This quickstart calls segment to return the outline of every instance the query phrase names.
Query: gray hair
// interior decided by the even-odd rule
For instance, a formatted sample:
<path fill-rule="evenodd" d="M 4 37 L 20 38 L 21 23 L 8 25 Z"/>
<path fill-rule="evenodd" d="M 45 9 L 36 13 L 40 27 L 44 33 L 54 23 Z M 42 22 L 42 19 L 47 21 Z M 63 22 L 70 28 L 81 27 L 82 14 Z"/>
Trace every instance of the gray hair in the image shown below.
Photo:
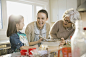
<path fill-rule="evenodd" d="M 63 21 L 65 17 L 68 16 L 70 17 L 70 21 L 73 23 L 75 23 L 76 20 L 81 20 L 81 18 L 79 12 L 75 10 L 72 8 L 67 10 L 66 10 L 63 15 Z"/>

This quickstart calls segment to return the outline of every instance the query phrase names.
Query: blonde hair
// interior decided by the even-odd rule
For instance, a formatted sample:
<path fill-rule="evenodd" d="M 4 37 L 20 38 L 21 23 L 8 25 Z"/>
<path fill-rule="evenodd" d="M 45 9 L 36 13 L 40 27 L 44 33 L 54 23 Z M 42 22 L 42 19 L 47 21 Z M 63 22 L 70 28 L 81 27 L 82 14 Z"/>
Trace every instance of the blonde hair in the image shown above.
<path fill-rule="evenodd" d="M 70 21 L 73 23 L 75 23 L 76 20 L 81 20 L 81 18 L 79 12 L 75 10 L 73 8 L 66 10 L 63 15 L 63 21 L 66 16 L 70 17 Z"/>
<path fill-rule="evenodd" d="M 81 18 L 79 12 L 75 10 L 72 8 L 67 10 L 66 10 L 63 15 L 63 19 L 62 17 L 63 21 L 65 17 L 70 17 L 70 21 L 72 22 L 72 26 L 75 30 L 75 21 L 77 20 L 81 20 Z"/>

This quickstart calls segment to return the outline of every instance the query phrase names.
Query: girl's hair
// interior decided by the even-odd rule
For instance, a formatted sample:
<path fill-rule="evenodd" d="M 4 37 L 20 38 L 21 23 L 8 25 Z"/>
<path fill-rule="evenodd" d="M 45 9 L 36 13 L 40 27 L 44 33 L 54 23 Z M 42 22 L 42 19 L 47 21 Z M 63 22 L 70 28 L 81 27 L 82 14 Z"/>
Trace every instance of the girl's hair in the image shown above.
<path fill-rule="evenodd" d="M 23 20 L 24 17 L 20 15 L 14 16 L 16 15 L 11 15 L 9 18 L 7 31 L 7 37 L 11 36 L 12 34 L 17 33 L 16 23 L 17 24 L 19 24 L 22 18 Z"/>
<path fill-rule="evenodd" d="M 48 14 L 46 10 L 42 9 L 40 10 L 39 10 L 37 14 L 40 13 L 45 13 L 47 18 L 48 18 Z"/>

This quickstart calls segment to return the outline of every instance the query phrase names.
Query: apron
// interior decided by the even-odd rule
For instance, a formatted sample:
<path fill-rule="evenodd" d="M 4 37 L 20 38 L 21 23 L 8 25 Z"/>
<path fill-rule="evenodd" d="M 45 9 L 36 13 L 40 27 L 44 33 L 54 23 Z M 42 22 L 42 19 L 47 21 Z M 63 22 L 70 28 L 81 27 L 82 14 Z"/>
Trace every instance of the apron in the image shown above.
<path fill-rule="evenodd" d="M 17 33 L 21 42 L 24 43 L 24 46 L 29 46 L 29 43 L 27 39 L 26 34 L 22 33 L 22 34 Z"/>

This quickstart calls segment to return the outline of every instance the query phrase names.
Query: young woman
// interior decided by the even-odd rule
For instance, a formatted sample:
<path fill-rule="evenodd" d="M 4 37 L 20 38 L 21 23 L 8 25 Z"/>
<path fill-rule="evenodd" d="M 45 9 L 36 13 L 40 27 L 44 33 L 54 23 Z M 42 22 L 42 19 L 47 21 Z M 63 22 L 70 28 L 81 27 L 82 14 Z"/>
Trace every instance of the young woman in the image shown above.
<path fill-rule="evenodd" d="M 46 22 L 48 19 L 48 14 L 46 10 L 42 9 L 43 10 L 39 10 L 37 14 L 37 21 L 31 22 L 31 23 L 27 25 L 25 32 L 27 36 L 28 42 L 29 40 L 29 45 L 33 45 L 37 44 L 40 45 L 40 44 L 42 40 L 43 39 L 39 38 L 39 34 L 40 35 L 44 38 L 48 38 L 49 33 L 50 29 L 50 25 L 47 23 Z"/>
<path fill-rule="evenodd" d="M 22 33 L 19 31 L 18 31 L 23 29 L 23 26 L 24 26 L 24 17 L 20 15 L 16 16 L 15 15 L 12 15 L 9 17 L 9 23 L 8 22 L 7 37 L 9 37 L 10 38 L 11 47 L 13 51 L 15 52 L 22 50 L 22 49 L 28 49 L 28 48 L 32 48 L 32 47 L 29 47 L 29 44 L 27 39 L 26 34 Z M 35 47 L 33 46 L 33 47 Z"/>

